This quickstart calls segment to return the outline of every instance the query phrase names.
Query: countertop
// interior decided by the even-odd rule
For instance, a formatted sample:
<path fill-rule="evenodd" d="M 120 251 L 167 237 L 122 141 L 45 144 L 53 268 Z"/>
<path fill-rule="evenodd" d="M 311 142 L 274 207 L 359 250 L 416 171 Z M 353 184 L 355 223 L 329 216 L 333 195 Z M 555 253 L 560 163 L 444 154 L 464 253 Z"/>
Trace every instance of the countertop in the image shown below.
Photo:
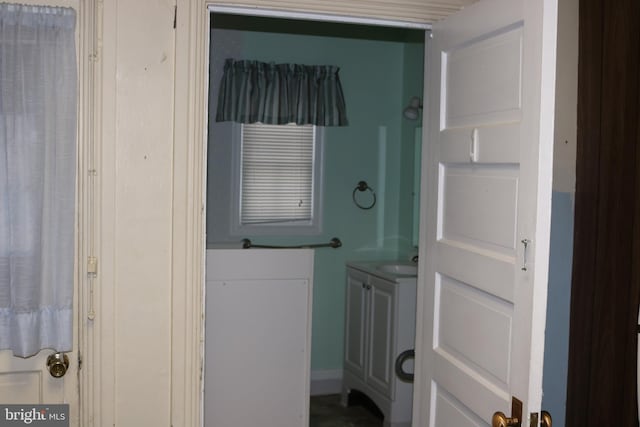
<path fill-rule="evenodd" d="M 404 260 L 381 260 L 379 261 L 350 261 L 346 263 L 347 266 L 363 272 L 372 275 L 391 281 L 397 282 L 401 281 L 416 280 L 417 274 L 404 274 L 381 270 L 381 266 L 390 265 L 410 266 L 417 267 L 417 264 L 413 262 Z"/>

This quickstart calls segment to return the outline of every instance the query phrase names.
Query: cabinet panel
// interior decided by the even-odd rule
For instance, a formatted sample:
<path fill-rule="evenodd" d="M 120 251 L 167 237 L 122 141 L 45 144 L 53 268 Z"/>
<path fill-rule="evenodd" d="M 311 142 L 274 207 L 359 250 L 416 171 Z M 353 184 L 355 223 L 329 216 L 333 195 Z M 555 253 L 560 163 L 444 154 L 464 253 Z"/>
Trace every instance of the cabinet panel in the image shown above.
<path fill-rule="evenodd" d="M 345 336 L 345 368 L 350 369 L 352 373 L 364 379 L 365 340 L 367 311 L 366 296 L 366 289 L 365 276 L 350 274 L 347 280 L 347 299 L 346 303 L 349 308 L 346 313 Z"/>
<path fill-rule="evenodd" d="M 393 321 L 394 315 L 393 311 L 394 291 L 394 286 L 387 282 L 372 278 L 369 293 L 370 305 L 369 323 L 370 327 L 369 338 L 369 362 L 366 381 L 374 388 L 393 399 L 392 390 L 392 368 L 393 364 L 392 357 L 392 339 L 394 327 Z"/>

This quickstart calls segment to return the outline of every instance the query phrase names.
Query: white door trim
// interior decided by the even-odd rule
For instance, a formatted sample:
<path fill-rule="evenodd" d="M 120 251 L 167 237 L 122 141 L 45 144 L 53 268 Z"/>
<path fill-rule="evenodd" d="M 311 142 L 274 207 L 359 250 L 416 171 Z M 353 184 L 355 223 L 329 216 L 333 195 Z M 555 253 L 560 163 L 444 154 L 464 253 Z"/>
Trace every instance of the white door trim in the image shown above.
<path fill-rule="evenodd" d="M 98 40 L 102 39 L 101 26 L 97 25 L 102 19 L 102 8 L 97 6 L 98 0 L 78 0 L 77 19 L 78 43 L 77 47 L 78 65 L 78 124 L 77 229 L 77 285 L 74 297 L 78 327 L 74 339 L 74 345 L 81 361 L 78 361 L 79 426 L 92 426 L 95 412 L 100 410 L 101 401 L 94 391 L 101 379 L 101 363 L 103 342 L 99 328 L 95 327 L 95 308 L 100 300 L 95 290 L 99 285 L 99 279 L 96 273 L 89 275 L 88 261 L 91 256 L 99 260 L 99 199 L 96 195 L 100 180 L 97 167 L 100 163 L 101 131 L 101 105 L 102 93 L 99 89 L 102 85 L 102 75 L 100 71 L 101 51 Z"/>
<path fill-rule="evenodd" d="M 100 340 L 92 324 L 95 312 L 94 305 L 96 301 L 93 290 L 96 285 L 97 277 L 88 275 L 88 257 L 96 257 L 98 227 L 96 222 L 97 200 L 96 194 L 97 182 L 96 166 L 98 159 L 96 147 L 100 147 L 100 134 L 96 130 L 100 115 L 97 99 L 100 95 L 96 88 L 100 86 L 100 78 L 96 70 L 96 41 L 99 37 L 96 26 L 96 0 L 79 0 L 79 7 L 77 11 L 77 22 L 78 44 L 77 48 L 79 93 L 78 98 L 78 146 L 77 207 L 78 237 L 76 241 L 77 265 L 77 285 L 74 297 L 78 326 L 74 344 L 80 358 L 78 374 L 79 414 L 79 426 L 90 425 L 95 404 L 95 398 L 91 392 L 97 379 L 95 375 L 97 362 L 100 358 L 99 346 Z"/>
<path fill-rule="evenodd" d="M 430 145 L 427 143 L 430 131 L 429 121 L 430 113 L 428 98 L 431 70 L 430 60 L 432 47 L 431 34 L 425 34 L 424 66 L 423 101 L 423 118 L 422 139 L 423 143 L 422 150 L 420 182 L 420 205 L 419 212 L 423 213 L 427 211 L 428 204 L 427 199 L 428 195 L 427 186 Z M 423 231 L 427 229 L 429 217 L 421 214 L 419 218 L 419 230 L 418 240 L 419 256 L 416 292 L 416 325 L 414 350 L 422 346 L 425 324 L 425 307 L 432 307 L 432 300 L 428 297 L 423 280 L 425 276 L 428 262 L 425 250 L 427 242 L 427 234 Z M 421 366 L 423 362 L 416 357 L 414 363 L 414 380 L 412 414 L 412 423 L 417 426 L 426 425 L 428 420 L 424 419 L 423 411 L 420 406 L 422 400 L 421 396 L 425 393 L 425 388 L 431 385 L 421 379 Z"/>
<path fill-rule="evenodd" d="M 205 248 L 207 120 L 208 116 L 207 101 L 208 87 L 210 10 L 222 11 L 223 2 L 206 0 L 177 0 L 176 34 L 175 117 L 173 185 L 172 312 L 172 391 L 171 424 L 175 426 L 190 426 L 203 425 L 203 380 L 204 324 Z M 300 19 L 316 19 L 330 16 L 339 22 L 358 24 L 376 22 L 380 25 L 415 28 L 415 23 L 401 21 L 363 18 L 352 16 L 298 13 L 285 10 L 271 10 L 250 7 L 241 9 L 255 15 L 289 18 L 296 16 Z M 419 28 L 429 29 L 430 23 L 422 22 Z"/>
<path fill-rule="evenodd" d="M 431 28 L 431 24 L 422 22 L 415 22 L 401 21 L 390 19 L 370 18 L 354 17 L 321 13 L 301 12 L 287 11 L 271 9 L 260 9 L 236 6 L 210 5 L 209 10 L 214 13 L 223 13 L 252 16 L 279 18 L 331 22 L 380 26 L 426 30 Z"/>

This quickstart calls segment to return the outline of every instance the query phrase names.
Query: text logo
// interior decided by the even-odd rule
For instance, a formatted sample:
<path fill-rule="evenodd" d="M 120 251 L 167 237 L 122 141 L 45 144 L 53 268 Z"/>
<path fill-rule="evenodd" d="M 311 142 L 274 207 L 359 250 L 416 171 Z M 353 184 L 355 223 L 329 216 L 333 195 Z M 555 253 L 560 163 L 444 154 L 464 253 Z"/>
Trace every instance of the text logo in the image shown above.
<path fill-rule="evenodd" d="M 26 404 L 24 405 L 0 405 L 0 427 L 34 426 L 61 427 L 69 427 L 69 404 L 33 405 Z"/>

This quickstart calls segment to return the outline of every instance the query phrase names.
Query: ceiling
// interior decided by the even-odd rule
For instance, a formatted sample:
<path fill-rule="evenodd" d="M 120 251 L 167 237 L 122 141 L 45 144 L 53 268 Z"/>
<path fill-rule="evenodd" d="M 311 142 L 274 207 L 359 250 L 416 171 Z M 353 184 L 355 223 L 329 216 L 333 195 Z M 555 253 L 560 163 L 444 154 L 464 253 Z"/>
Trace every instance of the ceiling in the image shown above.
<path fill-rule="evenodd" d="M 340 17 L 355 17 L 374 22 L 376 20 L 405 22 L 420 25 L 437 21 L 477 1 L 478 0 L 437 0 L 433 1 L 417 0 L 277 0 L 219 0 L 222 4 L 213 6 L 212 11 L 217 12 L 235 14 L 241 14 L 262 15 L 260 11 L 285 11 L 285 18 L 291 18 L 290 13 L 317 14 L 324 16 L 336 16 L 340 22 Z M 270 12 L 266 15 L 273 16 Z"/>

